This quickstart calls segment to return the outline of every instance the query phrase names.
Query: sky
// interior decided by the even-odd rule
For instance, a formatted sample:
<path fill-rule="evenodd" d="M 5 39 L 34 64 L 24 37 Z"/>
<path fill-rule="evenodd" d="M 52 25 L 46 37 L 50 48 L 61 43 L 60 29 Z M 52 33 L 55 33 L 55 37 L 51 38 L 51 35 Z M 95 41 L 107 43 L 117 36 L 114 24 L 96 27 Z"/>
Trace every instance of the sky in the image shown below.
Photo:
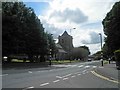
<path fill-rule="evenodd" d="M 45 31 L 51 33 L 56 41 L 57 43 L 58 39 L 57 39 L 60 34 L 61 36 L 63 32 L 66 31 L 72 36 L 73 36 L 73 43 L 74 47 L 82 46 L 84 45 L 88 47 L 89 47 L 91 54 L 95 53 L 98 51 L 100 51 L 100 38 L 99 33 L 103 34 L 102 35 L 102 40 L 104 45 L 104 38 L 105 36 L 103 30 L 102 22 L 106 15 L 112 8 L 115 2 L 120 1 L 118 0 L 79 0 L 33 0 L 29 1 L 27 0 L 23 0 L 27 7 L 32 7 L 43 25 L 43 26 L 45 29 Z"/>

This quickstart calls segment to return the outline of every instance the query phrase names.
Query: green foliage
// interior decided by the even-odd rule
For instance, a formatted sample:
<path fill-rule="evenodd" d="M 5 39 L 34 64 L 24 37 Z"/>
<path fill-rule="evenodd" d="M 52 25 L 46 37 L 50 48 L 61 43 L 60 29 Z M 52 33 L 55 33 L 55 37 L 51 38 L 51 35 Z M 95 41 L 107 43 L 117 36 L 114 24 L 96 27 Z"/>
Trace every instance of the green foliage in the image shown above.
<path fill-rule="evenodd" d="M 38 18 L 34 12 L 34 10 L 32 8 L 28 7 L 22 2 L 3 2 L 2 5 L 2 47 L 3 50 L 2 55 L 5 56 L 10 56 L 12 54 L 16 55 L 21 54 L 27 54 L 29 58 L 30 61 L 33 62 L 33 57 L 36 56 L 40 56 L 40 61 L 45 61 L 45 55 L 48 55 L 49 51 L 49 45 L 50 43 L 50 47 L 54 50 L 54 45 L 53 38 L 49 36 L 51 35 L 45 33 L 44 30 L 43 26 Z"/>
<path fill-rule="evenodd" d="M 114 51 L 120 48 L 120 12 L 119 14 L 120 10 L 120 2 L 116 2 L 112 9 L 111 8 L 110 12 L 108 12 L 105 18 L 102 23 L 104 28 L 104 33 L 105 33 L 107 37 L 106 36 L 105 43 L 104 52 L 108 54 L 108 56 L 112 56 L 114 52 Z"/>
<path fill-rule="evenodd" d="M 119 61 L 120 59 L 120 49 L 118 51 L 117 49 L 114 53 L 116 62 L 117 61 Z"/>
<path fill-rule="evenodd" d="M 87 58 L 89 54 L 89 52 L 86 48 L 78 47 L 79 48 L 74 48 L 70 54 L 70 55 L 72 58 L 73 59 L 79 59 L 83 60 Z"/>
<path fill-rule="evenodd" d="M 90 52 L 89 47 L 85 46 L 81 46 L 78 48 L 83 48 L 87 50 L 89 53 L 90 55 Z"/>

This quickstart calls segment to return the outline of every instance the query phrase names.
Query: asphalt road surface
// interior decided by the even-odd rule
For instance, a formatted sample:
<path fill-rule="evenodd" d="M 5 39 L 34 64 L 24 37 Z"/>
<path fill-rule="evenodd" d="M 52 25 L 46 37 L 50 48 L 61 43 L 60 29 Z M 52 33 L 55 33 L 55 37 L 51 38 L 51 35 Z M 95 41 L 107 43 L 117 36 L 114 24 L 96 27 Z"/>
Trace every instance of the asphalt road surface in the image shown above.
<path fill-rule="evenodd" d="M 97 68 L 103 68 L 105 67 L 101 67 L 101 63 L 98 61 L 91 61 L 93 62 L 76 63 L 73 64 L 71 63 L 67 65 L 54 65 L 50 67 L 44 68 L 40 69 L 42 68 L 25 69 L 18 70 L 14 69 L 8 70 L 3 71 L 3 73 L 0 77 L 2 77 L 2 88 L 23 88 L 20 90 L 26 90 L 34 88 L 118 88 L 118 84 L 113 82 L 111 82 L 108 80 L 106 80 L 97 76 L 98 75 L 93 74 L 93 71 Z"/>

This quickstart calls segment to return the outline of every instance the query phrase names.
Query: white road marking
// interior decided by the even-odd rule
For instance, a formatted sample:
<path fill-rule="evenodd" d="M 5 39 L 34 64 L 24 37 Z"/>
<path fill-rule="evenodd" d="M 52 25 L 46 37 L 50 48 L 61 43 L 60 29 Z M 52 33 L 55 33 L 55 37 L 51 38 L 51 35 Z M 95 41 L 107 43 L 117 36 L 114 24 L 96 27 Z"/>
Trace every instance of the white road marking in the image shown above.
<path fill-rule="evenodd" d="M 50 84 L 48 83 L 44 83 L 39 86 L 44 86 Z"/>
<path fill-rule="evenodd" d="M 32 73 L 34 72 L 28 71 L 28 73 Z"/>
<path fill-rule="evenodd" d="M 63 80 L 67 80 L 69 78 L 63 78 Z"/>
<path fill-rule="evenodd" d="M 81 66 L 77 66 L 79 67 L 83 67 L 83 65 L 79 65 Z"/>
<path fill-rule="evenodd" d="M 86 66 L 83 68 L 89 68 L 91 66 Z"/>
<path fill-rule="evenodd" d="M 2 74 L 4 75 L 0 75 L 1 76 L 7 76 L 9 74 Z"/>
<path fill-rule="evenodd" d="M 78 65 L 76 65 L 71 65 L 71 67 L 74 67 Z"/>
<path fill-rule="evenodd" d="M 61 80 L 54 80 L 56 81 L 52 81 L 55 83 Z"/>
<path fill-rule="evenodd" d="M 81 74 L 78 74 L 79 77 Z"/>
<path fill-rule="evenodd" d="M 71 78 L 72 78 L 76 76 L 71 76 Z"/>
<path fill-rule="evenodd" d="M 62 77 L 66 77 L 71 75 L 73 74 L 69 74 L 64 76 Z"/>
<path fill-rule="evenodd" d="M 23 89 L 21 90 L 24 90 L 31 89 L 35 87 L 31 86 Z"/>
<path fill-rule="evenodd" d="M 40 72 L 42 71 L 38 71 L 36 72 Z"/>
<path fill-rule="evenodd" d="M 87 73 L 83 73 L 81 74 L 85 74 Z"/>
<path fill-rule="evenodd" d="M 63 78 L 60 76 L 56 76 L 56 78 Z"/>
<path fill-rule="evenodd" d="M 74 73 L 77 74 L 81 72 L 79 72 Z"/>
<path fill-rule="evenodd" d="M 98 66 L 93 66 L 93 68 L 96 68 Z"/>
<path fill-rule="evenodd" d="M 88 70 L 85 70 L 81 72 L 86 72 Z"/>
<path fill-rule="evenodd" d="M 103 68 L 105 67 L 99 66 L 99 68 Z"/>
<path fill-rule="evenodd" d="M 89 71 L 85 72 L 88 73 L 89 73 Z"/>

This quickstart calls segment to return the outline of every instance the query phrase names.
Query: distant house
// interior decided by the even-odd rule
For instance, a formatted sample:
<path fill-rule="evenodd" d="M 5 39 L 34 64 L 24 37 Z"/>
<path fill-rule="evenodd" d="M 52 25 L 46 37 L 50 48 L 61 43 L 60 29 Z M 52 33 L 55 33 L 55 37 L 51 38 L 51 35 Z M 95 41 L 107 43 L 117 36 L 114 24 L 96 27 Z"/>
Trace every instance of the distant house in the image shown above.
<path fill-rule="evenodd" d="M 62 35 L 58 37 L 58 44 L 57 42 L 56 46 L 58 50 L 58 53 L 56 54 L 56 58 L 60 60 L 67 59 L 69 59 L 69 54 L 72 50 L 74 48 L 73 45 L 73 40 L 72 36 L 67 33 L 67 31 L 65 31 Z"/>
<path fill-rule="evenodd" d="M 57 54 L 56 55 L 56 59 L 59 60 L 64 60 L 66 57 L 67 52 L 64 50 L 60 44 L 56 44 L 56 46 L 58 50 Z"/>

